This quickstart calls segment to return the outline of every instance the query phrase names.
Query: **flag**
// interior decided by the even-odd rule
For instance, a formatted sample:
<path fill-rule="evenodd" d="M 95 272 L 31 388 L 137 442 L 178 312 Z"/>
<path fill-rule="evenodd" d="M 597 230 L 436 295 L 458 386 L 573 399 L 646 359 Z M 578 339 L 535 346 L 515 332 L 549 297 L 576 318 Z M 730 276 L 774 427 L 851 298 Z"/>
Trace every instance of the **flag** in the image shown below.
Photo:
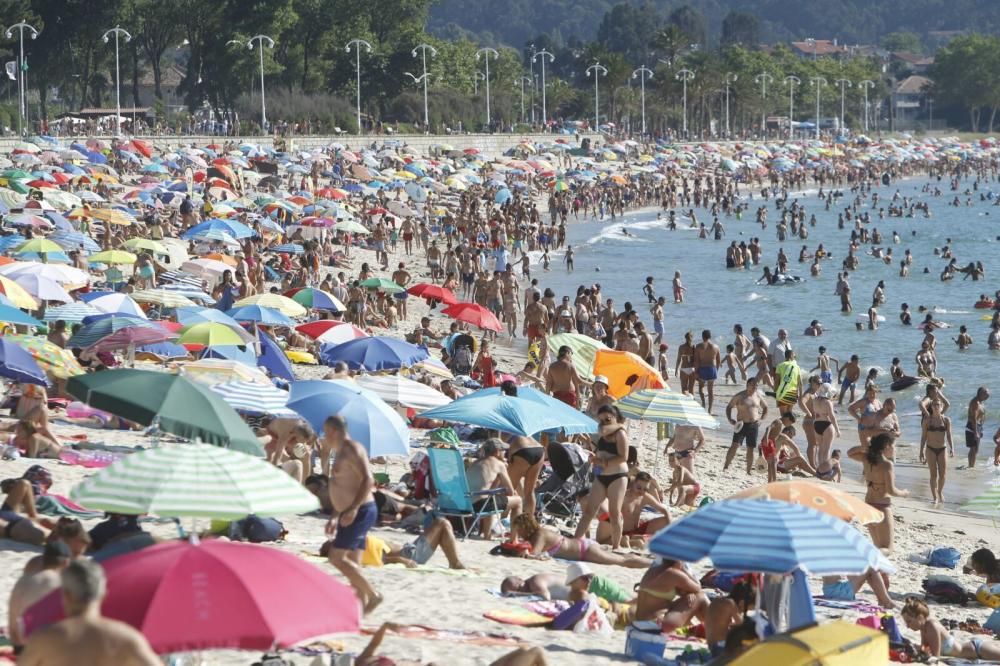
<path fill-rule="evenodd" d="M 16 71 L 17 66 L 16 61 L 10 61 L 5 63 L 5 70 L 7 75 L 10 80 L 17 80 Z"/>

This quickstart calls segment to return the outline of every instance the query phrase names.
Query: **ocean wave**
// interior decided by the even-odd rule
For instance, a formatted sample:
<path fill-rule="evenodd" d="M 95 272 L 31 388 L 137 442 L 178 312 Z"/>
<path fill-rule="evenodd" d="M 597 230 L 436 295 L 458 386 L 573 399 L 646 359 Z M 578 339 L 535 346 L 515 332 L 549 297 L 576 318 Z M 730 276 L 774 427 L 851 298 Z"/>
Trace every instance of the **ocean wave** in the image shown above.
<path fill-rule="evenodd" d="M 755 292 L 751 292 L 748 296 L 746 300 L 750 302 L 756 301 L 758 300 L 765 299 L 767 298 L 763 295 Z"/>

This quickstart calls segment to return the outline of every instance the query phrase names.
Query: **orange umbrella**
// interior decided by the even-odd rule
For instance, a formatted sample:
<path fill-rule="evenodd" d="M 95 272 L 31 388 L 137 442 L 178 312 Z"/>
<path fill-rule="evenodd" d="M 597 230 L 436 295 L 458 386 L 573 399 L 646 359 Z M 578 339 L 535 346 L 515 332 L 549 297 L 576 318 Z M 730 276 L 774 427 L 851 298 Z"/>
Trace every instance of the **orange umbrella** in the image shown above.
<path fill-rule="evenodd" d="M 792 480 L 776 482 L 754 487 L 732 495 L 729 499 L 771 499 L 809 507 L 847 521 L 854 519 L 863 524 L 879 522 L 883 520 L 882 512 L 859 499 L 826 483 L 804 480 Z"/>
<path fill-rule="evenodd" d="M 204 258 L 220 261 L 234 267 L 239 263 L 236 258 L 229 255 L 218 253 L 210 253 L 205 255 L 204 254 Z"/>
<path fill-rule="evenodd" d="M 645 389 L 668 388 L 666 383 L 658 371 L 647 363 L 640 357 L 632 352 L 600 349 L 596 352 L 593 368 L 593 375 L 604 375 L 609 381 L 608 391 L 614 398 L 619 399 L 634 391 Z"/>

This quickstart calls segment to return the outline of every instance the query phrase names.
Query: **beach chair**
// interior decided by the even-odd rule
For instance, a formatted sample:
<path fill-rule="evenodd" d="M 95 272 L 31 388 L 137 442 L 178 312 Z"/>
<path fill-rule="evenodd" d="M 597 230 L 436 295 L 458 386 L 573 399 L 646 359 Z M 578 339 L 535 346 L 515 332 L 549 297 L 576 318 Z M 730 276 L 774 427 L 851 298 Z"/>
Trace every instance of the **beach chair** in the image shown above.
<path fill-rule="evenodd" d="M 427 448 L 433 482 L 438 493 L 436 510 L 438 514 L 449 517 L 456 517 L 462 520 L 461 538 L 465 539 L 477 528 L 481 520 L 487 516 L 500 516 L 503 512 L 498 508 L 495 497 L 504 493 L 504 489 L 487 490 L 474 493 L 469 490 L 463 459 L 460 451 L 453 448 Z M 478 510 L 474 506 L 474 502 L 481 499 L 488 499 Z"/>

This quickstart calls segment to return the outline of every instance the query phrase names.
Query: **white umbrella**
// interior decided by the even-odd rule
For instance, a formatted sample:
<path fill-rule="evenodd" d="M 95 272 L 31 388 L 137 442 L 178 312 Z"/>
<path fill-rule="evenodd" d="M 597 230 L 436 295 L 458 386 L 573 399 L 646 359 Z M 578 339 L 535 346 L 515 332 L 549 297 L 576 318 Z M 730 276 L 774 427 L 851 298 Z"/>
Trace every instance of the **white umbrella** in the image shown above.
<path fill-rule="evenodd" d="M 387 403 L 419 410 L 430 409 L 448 404 L 453 400 L 434 388 L 399 375 L 364 375 L 355 378 L 358 385 L 376 394 Z"/>
<path fill-rule="evenodd" d="M 283 391 L 272 385 L 255 382 L 239 381 L 210 385 L 211 390 L 219 394 L 221 398 L 236 410 L 242 412 L 269 414 L 276 417 L 289 418 L 300 418 L 298 414 L 287 407 L 289 395 L 288 391 Z"/>
<path fill-rule="evenodd" d="M 36 262 L 14 262 L 0 267 L 0 274 L 15 280 L 22 275 L 37 275 L 54 281 L 64 285 L 86 285 L 89 281 L 90 277 L 87 272 L 71 266 L 60 264 L 48 264 Z"/>

